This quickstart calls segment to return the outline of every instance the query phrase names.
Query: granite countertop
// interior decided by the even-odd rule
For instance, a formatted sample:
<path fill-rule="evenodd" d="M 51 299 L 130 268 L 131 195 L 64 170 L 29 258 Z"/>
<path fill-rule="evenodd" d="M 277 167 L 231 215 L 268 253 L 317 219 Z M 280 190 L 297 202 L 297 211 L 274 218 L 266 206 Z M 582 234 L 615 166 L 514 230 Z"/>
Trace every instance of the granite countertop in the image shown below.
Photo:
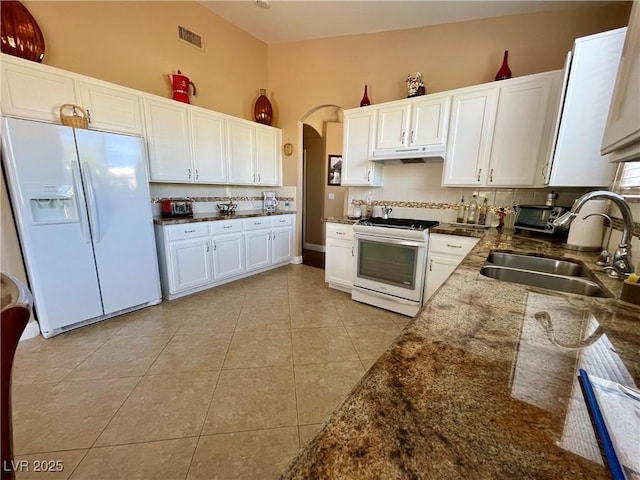
<path fill-rule="evenodd" d="M 280 479 L 471 479 L 611 479 L 602 461 L 576 375 L 578 368 L 585 368 L 590 374 L 630 385 L 640 384 L 640 308 L 624 305 L 615 298 L 592 298 L 499 281 L 482 276 L 479 272 L 490 250 L 525 252 L 576 259 L 593 266 L 596 254 L 565 250 L 548 241 L 516 236 L 510 231 L 488 230 L 470 253 L 327 420 L 315 438 L 305 445 L 282 473 Z M 597 272 L 596 277 L 611 293 L 619 294 L 622 283 Z"/>
<path fill-rule="evenodd" d="M 341 216 L 339 217 L 328 217 L 321 220 L 322 221 L 328 223 L 350 224 L 352 225 L 358 222 L 361 218 L 355 219 L 357 218 L 350 218 L 347 216 Z"/>
<path fill-rule="evenodd" d="M 168 218 L 158 217 L 153 217 L 154 224 L 159 225 L 168 225 L 201 222 L 249 218 L 263 216 L 271 216 L 295 214 L 295 211 L 281 211 L 269 212 L 262 210 L 247 210 L 243 211 L 240 211 L 233 215 L 222 215 L 218 212 L 198 213 L 194 213 L 193 216 L 187 217 Z"/>

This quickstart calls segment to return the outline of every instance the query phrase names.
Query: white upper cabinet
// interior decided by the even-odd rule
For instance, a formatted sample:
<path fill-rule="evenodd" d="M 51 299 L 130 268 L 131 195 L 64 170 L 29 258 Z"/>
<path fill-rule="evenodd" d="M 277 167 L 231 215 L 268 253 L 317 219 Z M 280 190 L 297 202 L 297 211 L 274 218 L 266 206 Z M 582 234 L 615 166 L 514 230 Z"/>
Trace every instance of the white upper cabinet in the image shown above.
<path fill-rule="evenodd" d="M 443 176 L 443 185 L 462 186 L 472 185 L 485 186 L 535 186 L 536 175 L 542 167 L 550 149 L 551 123 L 557 98 L 561 74 L 559 70 L 463 89 L 458 94 L 454 94 Z"/>
<path fill-rule="evenodd" d="M 280 143 L 281 145 L 281 131 L 275 128 L 259 125 L 249 121 L 229 119 L 227 125 L 228 132 L 229 184 L 267 185 L 276 186 L 281 184 L 281 177 L 282 161 Z"/>
<path fill-rule="evenodd" d="M 226 183 L 228 178 L 228 168 L 226 144 L 226 117 L 200 109 L 192 109 L 190 113 L 191 127 L 191 138 L 193 149 L 193 172 L 192 177 L 194 182 L 205 183 Z"/>
<path fill-rule="evenodd" d="M 256 154 L 255 169 L 257 177 L 257 183 L 261 185 L 282 185 L 281 175 L 282 167 L 281 142 L 281 130 L 268 127 L 263 127 L 256 124 L 256 135 L 255 133 L 256 146 L 255 150 Z"/>
<path fill-rule="evenodd" d="M 59 111 L 61 106 L 68 103 L 77 104 L 75 83 L 74 79 L 65 72 L 38 64 L 34 66 L 34 62 L 17 59 L 11 56 L 2 54 L 2 94 L 1 98 L 2 106 L 2 113 L 6 115 L 50 122 L 60 123 Z"/>
<path fill-rule="evenodd" d="M 551 126 L 557 100 L 562 72 L 555 72 L 542 74 L 516 79 L 500 87 L 487 172 L 486 186 L 533 186 L 540 177 L 539 173 L 550 151 Z"/>
<path fill-rule="evenodd" d="M 76 104 L 87 111 L 90 129 L 143 135 L 143 126 L 140 99 L 136 91 L 113 84 L 48 66 L 2 54 L 2 111 L 4 115 L 56 123 L 60 123 L 60 108 L 65 104 Z"/>
<path fill-rule="evenodd" d="M 577 39 L 572 50 L 568 55 L 565 70 L 562 99 L 558 110 L 552 151 L 545 172 L 545 183 L 551 186 L 611 186 L 616 167 L 608 162 L 610 155 L 601 157 L 600 147 L 608 113 L 624 40 L 626 27 Z"/>
<path fill-rule="evenodd" d="M 489 135 L 497 98 L 497 90 L 493 87 L 484 87 L 454 95 L 452 101 L 452 109 L 446 154 L 443 172 L 443 185 L 478 185 L 482 184 L 486 175 L 490 143 Z"/>
<path fill-rule="evenodd" d="M 624 161 L 640 159 L 640 7 L 639 2 L 633 2 L 628 28 L 620 61 L 602 143 L 601 148 L 603 154 L 612 153 L 611 161 Z"/>
<path fill-rule="evenodd" d="M 450 102 L 450 95 L 430 95 L 396 102 L 392 102 L 388 105 L 375 108 L 377 113 L 375 142 L 371 158 L 395 158 L 410 155 L 417 155 L 442 154 L 444 150 Z"/>
<path fill-rule="evenodd" d="M 192 182 L 195 174 L 192 167 L 191 146 L 191 140 L 189 132 L 189 120 L 188 111 L 180 103 L 169 100 L 150 98 L 144 98 L 144 106 L 150 169 L 150 181 L 187 182 Z"/>
<path fill-rule="evenodd" d="M 344 123 L 342 173 L 342 186 L 382 186 L 382 165 L 369 160 L 371 151 L 371 144 L 374 128 L 375 110 L 372 106 L 344 111 Z"/>
<path fill-rule="evenodd" d="M 78 82 L 80 93 L 80 105 L 87 110 L 89 118 L 89 124 L 91 128 L 107 131 L 129 133 L 143 135 L 143 122 L 139 96 L 124 88 L 115 88 L 109 84 L 98 81 L 83 81 Z"/>

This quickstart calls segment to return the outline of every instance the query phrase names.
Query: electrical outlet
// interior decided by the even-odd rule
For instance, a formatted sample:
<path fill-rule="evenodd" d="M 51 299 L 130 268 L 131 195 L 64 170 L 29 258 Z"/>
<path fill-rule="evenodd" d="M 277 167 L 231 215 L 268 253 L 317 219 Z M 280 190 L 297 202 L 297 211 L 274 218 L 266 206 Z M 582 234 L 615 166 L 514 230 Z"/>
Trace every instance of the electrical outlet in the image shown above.
<path fill-rule="evenodd" d="M 335 199 L 335 194 L 333 193 L 329 193 L 328 196 L 328 198 L 332 200 Z"/>

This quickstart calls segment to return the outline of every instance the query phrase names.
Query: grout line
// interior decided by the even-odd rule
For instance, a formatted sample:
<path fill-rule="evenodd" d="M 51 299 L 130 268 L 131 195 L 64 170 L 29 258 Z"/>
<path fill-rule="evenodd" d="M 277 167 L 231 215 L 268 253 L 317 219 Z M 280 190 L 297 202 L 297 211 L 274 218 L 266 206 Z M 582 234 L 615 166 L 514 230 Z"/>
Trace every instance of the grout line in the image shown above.
<path fill-rule="evenodd" d="M 294 391 L 294 395 L 296 415 L 296 432 L 298 439 L 298 448 L 302 447 L 301 446 L 299 426 L 299 419 L 298 396 L 296 379 L 295 366 L 293 347 L 293 329 L 291 327 L 289 331 L 290 335 L 291 354 L 292 364 L 293 381 Z M 290 326 L 292 327 L 291 320 L 291 303 L 289 303 L 289 318 Z M 289 296 L 289 280 L 287 277 L 287 296 Z"/>

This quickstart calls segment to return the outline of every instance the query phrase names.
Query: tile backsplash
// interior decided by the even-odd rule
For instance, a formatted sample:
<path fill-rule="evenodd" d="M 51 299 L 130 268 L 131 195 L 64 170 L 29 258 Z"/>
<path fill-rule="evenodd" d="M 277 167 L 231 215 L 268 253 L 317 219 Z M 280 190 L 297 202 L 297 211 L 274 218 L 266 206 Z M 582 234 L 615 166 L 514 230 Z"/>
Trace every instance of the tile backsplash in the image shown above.
<path fill-rule="evenodd" d="M 193 213 L 209 213 L 218 211 L 216 204 L 225 203 L 230 200 L 238 205 L 237 211 L 258 210 L 263 208 L 262 191 L 275 191 L 280 202 L 278 210 L 285 210 L 285 202 L 289 203 L 289 210 L 295 211 L 295 206 L 296 187 L 241 186 L 227 185 L 200 185 L 157 183 L 150 183 L 150 191 L 152 202 L 152 211 L 154 216 L 160 216 L 160 206 L 158 202 L 160 198 L 189 197 L 193 200 Z"/>
<path fill-rule="evenodd" d="M 374 206 L 374 215 L 379 216 L 382 204 L 392 204 L 392 216 L 436 220 L 443 222 L 455 222 L 457 207 L 463 195 L 467 204 L 475 192 L 480 205 L 486 197 L 488 205 L 510 207 L 520 204 L 545 204 L 548 193 L 553 190 L 558 194 L 557 205 L 571 206 L 576 198 L 590 189 L 582 188 L 551 188 L 523 189 L 507 188 L 503 189 L 446 187 L 441 186 L 443 162 L 385 165 L 383 187 L 349 187 L 348 214 L 352 213 L 354 204 L 371 199 Z M 510 214 L 505 219 L 505 226 L 513 226 L 514 215 Z"/>

